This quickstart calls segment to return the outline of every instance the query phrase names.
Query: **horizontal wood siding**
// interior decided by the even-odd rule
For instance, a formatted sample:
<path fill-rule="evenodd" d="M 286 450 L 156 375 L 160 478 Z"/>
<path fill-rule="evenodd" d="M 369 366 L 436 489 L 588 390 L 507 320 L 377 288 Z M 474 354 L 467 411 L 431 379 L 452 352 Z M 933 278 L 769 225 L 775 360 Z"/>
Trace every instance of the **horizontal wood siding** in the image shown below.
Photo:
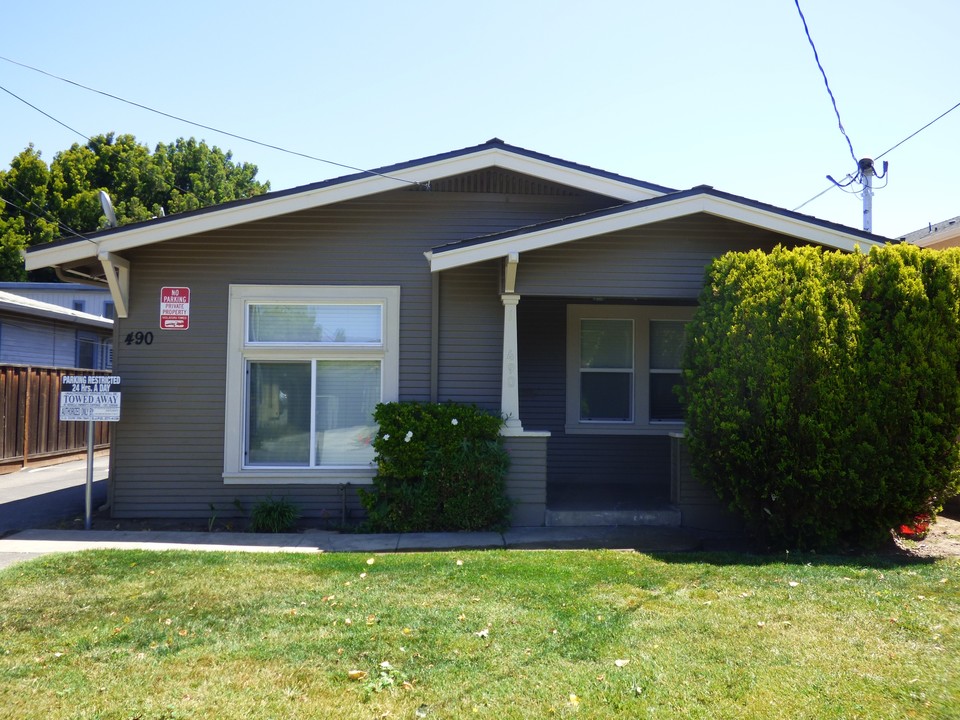
<path fill-rule="evenodd" d="M 696 299 L 702 286 L 704 271 L 711 259 L 731 250 L 770 249 L 785 238 L 774 233 L 706 215 L 698 215 L 649 226 L 608 234 L 522 254 L 517 275 L 517 292 L 524 296 L 616 297 L 658 299 Z"/>
<path fill-rule="evenodd" d="M 67 367 L 75 367 L 77 360 L 77 330 L 75 326 L 35 319 L 28 319 L 21 316 L 2 316 L 0 320 L 0 362 L 14 364 L 28 364 Z M 103 333 L 105 338 L 110 333 Z"/>
<path fill-rule="evenodd" d="M 511 525 L 516 526 L 540 526 L 544 524 L 547 488 L 547 449 L 548 437 L 526 437 L 504 437 L 504 445 L 510 456 L 510 465 L 506 485 L 507 494 L 511 501 Z"/>
<path fill-rule="evenodd" d="M 124 416 L 115 430 L 111 493 L 112 511 L 116 517 L 207 517 L 212 503 L 221 517 L 228 517 L 235 497 L 246 506 L 266 496 L 285 497 L 297 502 L 306 516 L 338 516 L 341 511 L 340 489 L 334 485 L 224 485 L 223 476 L 225 392 L 240 393 L 239 380 L 225 377 L 228 289 L 231 284 L 401 285 L 400 398 L 422 402 L 430 399 L 431 325 L 431 277 L 423 252 L 434 246 L 586 209 L 598 202 L 597 198 L 543 197 L 399 190 L 380 195 L 145 247 L 122 255 L 131 261 L 130 317 L 119 320 L 113 370 L 124 379 Z M 441 387 L 447 397 L 472 400 L 489 407 L 494 380 L 480 368 L 489 362 L 482 359 L 472 371 L 447 374 Z M 163 331 L 158 328 L 160 287 L 182 286 L 191 288 L 189 331 Z M 484 302 L 498 306 L 494 264 L 464 283 L 478 282 L 490 296 Z M 467 304 L 459 307 L 476 321 L 475 330 L 491 325 L 490 308 Z M 447 341 L 445 363 L 455 365 L 472 361 Z M 124 344 L 128 332 L 152 332 L 152 344 Z M 350 513 L 361 512 L 352 489 L 348 501 Z M 459 326 L 446 320 L 449 332 L 457 332 Z M 499 364 L 495 396 L 499 402 Z"/>
<path fill-rule="evenodd" d="M 494 261 L 443 272 L 440 279 L 440 296 L 438 398 L 439 402 L 452 401 L 473 403 L 488 410 L 499 412 L 501 398 L 503 325 L 504 311 L 499 296 L 500 275 L 498 266 Z"/>
<path fill-rule="evenodd" d="M 526 430 L 549 430 L 547 483 L 567 484 L 618 483 L 644 487 L 643 494 L 652 502 L 668 500 L 670 471 L 670 456 L 668 440 L 665 436 L 614 435 L 574 435 L 565 433 L 566 356 L 566 306 L 569 302 L 564 299 L 526 297 L 521 299 L 518 311 L 520 414 Z"/>
<path fill-rule="evenodd" d="M 727 531 L 738 531 L 744 529 L 743 521 L 729 509 L 728 505 L 719 499 L 714 490 L 698 480 L 692 472 L 688 445 L 682 437 L 673 434 L 670 438 L 671 454 L 671 502 L 681 510 L 681 525 L 696 528 Z"/>

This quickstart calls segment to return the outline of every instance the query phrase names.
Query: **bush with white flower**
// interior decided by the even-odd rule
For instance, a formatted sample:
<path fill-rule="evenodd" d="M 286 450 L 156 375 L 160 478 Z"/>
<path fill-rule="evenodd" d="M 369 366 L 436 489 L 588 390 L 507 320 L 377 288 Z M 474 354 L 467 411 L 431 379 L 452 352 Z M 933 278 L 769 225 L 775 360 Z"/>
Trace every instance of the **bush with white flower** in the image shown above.
<path fill-rule="evenodd" d="M 374 415 L 380 429 L 373 443 L 376 454 L 377 473 L 372 491 L 360 490 L 360 498 L 368 514 L 368 525 L 371 530 L 392 532 L 485 529 L 506 526 L 510 508 L 504 489 L 509 458 L 502 445 L 499 432 L 503 422 L 501 417 L 472 405 L 395 402 L 378 404 Z"/>

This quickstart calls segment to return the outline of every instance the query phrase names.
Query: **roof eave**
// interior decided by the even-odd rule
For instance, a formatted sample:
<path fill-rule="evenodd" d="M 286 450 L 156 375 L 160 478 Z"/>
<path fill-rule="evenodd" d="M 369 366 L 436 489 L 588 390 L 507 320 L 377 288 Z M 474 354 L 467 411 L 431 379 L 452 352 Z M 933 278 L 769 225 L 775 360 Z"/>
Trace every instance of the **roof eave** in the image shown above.
<path fill-rule="evenodd" d="M 867 249 L 885 244 L 881 239 L 873 240 L 842 229 L 816 223 L 791 214 L 785 214 L 737 201 L 717 194 L 683 192 L 675 198 L 666 197 L 615 213 L 603 213 L 567 224 L 492 239 L 488 242 L 446 249 L 434 248 L 429 257 L 431 271 L 440 271 L 504 257 L 512 252 L 526 252 L 595 236 L 643 226 L 700 213 L 708 214 L 776 232 L 804 241 L 811 242 L 830 248 L 852 252 L 858 248 Z"/>
<path fill-rule="evenodd" d="M 373 174 L 362 177 L 352 176 L 293 193 L 282 191 L 248 202 L 228 205 L 211 211 L 149 222 L 51 247 L 35 246 L 23 254 L 27 271 L 93 259 L 101 252 L 119 253 L 134 248 L 205 232 L 213 231 L 392 190 L 409 183 L 425 183 L 442 178 L 492 167 L 514 171 L 628 202 L 650 199 L 665 194 L 654 187 L 582 168 L 502 145 L 488 145 L 465 154 L 446 156 L 428 162 L 395 169 L 386 174 Z"/>

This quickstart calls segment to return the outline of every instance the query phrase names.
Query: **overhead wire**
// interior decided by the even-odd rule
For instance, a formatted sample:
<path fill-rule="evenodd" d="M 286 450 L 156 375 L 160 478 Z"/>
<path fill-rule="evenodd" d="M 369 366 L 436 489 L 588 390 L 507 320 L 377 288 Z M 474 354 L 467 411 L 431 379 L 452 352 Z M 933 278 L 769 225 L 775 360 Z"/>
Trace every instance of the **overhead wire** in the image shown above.
<path fill-rule="evenodd" d="M 42 212 L 49 216 L 45 218 L 19 205 L 8 199 L 0 197 L 3 202 L 11 205 L 22 213 L 25 213 L 39 220 L 45 220 L 48 222 L 53 222 L 61 229 L 75 236 L 91 243 L 97 246 L 97 242 L 70 227 L 58 219 L 53 217 L 51 212 L 44 208 L 39 208 Z M 5 185 L 22 197 L 31 205 L 38 207 L 34 201 L 28 197 L 21 191 L 9 182 L 6 178 L 2 178 Z"/>
<path fill-rule="evenodd" d="M 818 52 L 811 35 L 809 29 L 806 19 L 800 6 L 799 0 L 794 0 L 796 7 L 801 19 L 807 39 L 813 51 L 814 57 L 817 65 L 823 78 L 825 86 L 831 101 L 838 123 L 839 129 L 845 138 L 852 158 L 855 165 L 860 163 L 854 151 L 851 139 L 845 129 L 841 118 L 835 97 L 831 88 L 825 71 L 821 63 Z"/>
<path fill-rule="evenodd" d="M 181 117 L 83 84 L 1 55 L 0 60 L 19 66 L 71 85 L 168 118 L 246 142 L 288 154 L 347 169 L 413 185 L 420 185 L 419 182 L 398 177 L 307 154 L 251 138 Z"/>
<path fill-rule="evenodd" d="M 5 87 L 0 86 L 0 90 L 2 90 L 16 99 L 67 129 L 89 141 L 89 137 L 72 127 L 34 105 L 23 98 L 17 95 Z"/>
<path fill-rule="evenodd" d="M 960 107 L 959 101 L 950 108 L 933 119 L 892 146 L 876 157 L 878 160 L 888 154 L 916 136 L 921 132 L 927 129 L 937 122 L 942 119 L 955 110 Z M 793 209 L 793 211 L 797 211 L 835 187 L 832 183 L 830 186 Z M 848 178 L 852 176 L 847 175 Z"/>

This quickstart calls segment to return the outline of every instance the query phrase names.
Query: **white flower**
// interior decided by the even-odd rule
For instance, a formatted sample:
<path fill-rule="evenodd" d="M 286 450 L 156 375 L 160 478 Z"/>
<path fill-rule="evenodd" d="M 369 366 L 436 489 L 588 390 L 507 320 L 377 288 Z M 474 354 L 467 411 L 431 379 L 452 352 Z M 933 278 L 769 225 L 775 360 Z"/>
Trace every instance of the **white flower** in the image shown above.
<path fill-rule="evenodd" d="M 413 436 L 413 432 L 412 431 L 408 431 L 405 436 L 404 441 L 409 443 Z"/>
<path fill-rule="evenodd" d="M 451 420 L 451 424 L 454 426 L 456 426 L 459 424 L 458 419 L 455 418 Z"/>
<path fill-rule="evenodd" d="M 388 434 L 384 434 L 382 439 L 384 440 L 382 441 L 387 441 L 390 439 L 390 435 Z"/>

